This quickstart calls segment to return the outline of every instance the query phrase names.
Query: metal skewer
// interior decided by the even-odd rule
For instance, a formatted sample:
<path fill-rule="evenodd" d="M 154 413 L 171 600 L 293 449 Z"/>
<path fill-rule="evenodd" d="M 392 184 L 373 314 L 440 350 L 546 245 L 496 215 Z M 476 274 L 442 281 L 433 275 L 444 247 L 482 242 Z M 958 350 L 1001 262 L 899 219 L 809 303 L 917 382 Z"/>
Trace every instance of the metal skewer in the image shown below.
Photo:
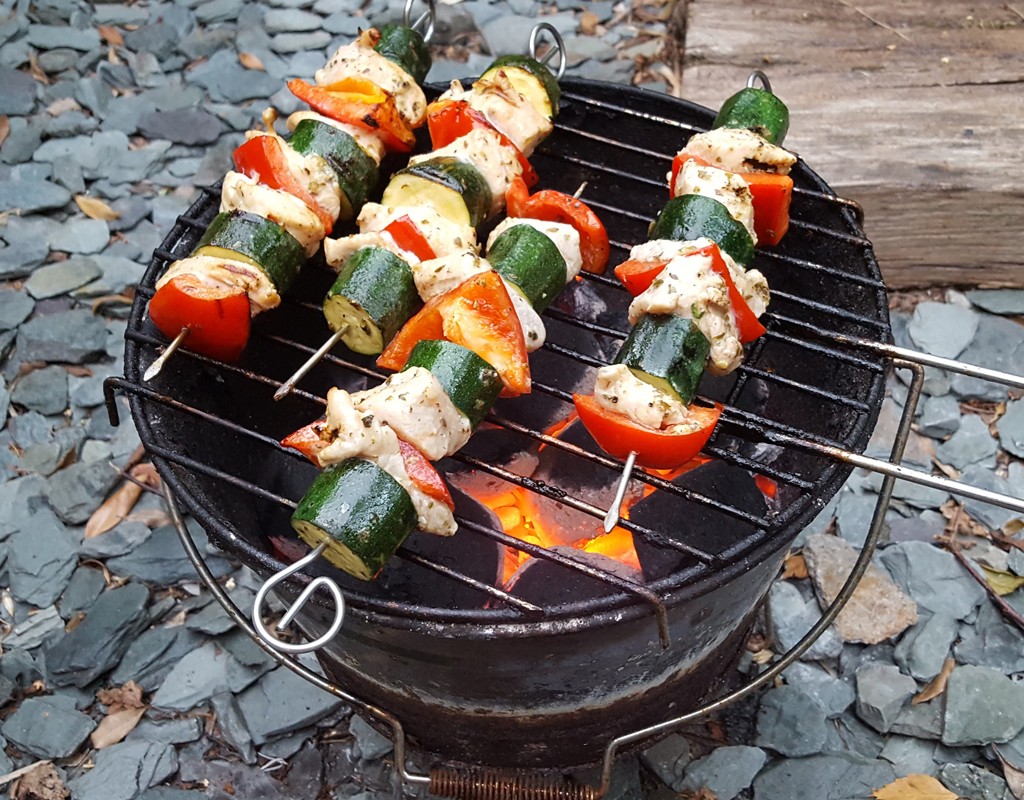
<path fill-rule="evenodd" d="M 187 327 L 183 327 L 179 333 L 170 343 L 165 350 L 146 370 L 143 376 L 143 381 L 148 382 L 158 376 L 166 363 L 180 347 L 191 330 Z"/>
<path fill-rule="evenodd" d="M 631 451 L 625 462 L 623 471 L 612 503 L 604 519 L 604 533 L 610 533 L 615 528 L 621 517 L 621 508 L 637 455 L 636 451 Z"/>
<path fill-rule="evenodd" d="M 298 382 L 338 343 L 349 329 L 349 325 L 343 325 L 328 338 L 321 347 L 302 364 L 274 393 L 273 399 L 279 401 L 290 393 Z"/>

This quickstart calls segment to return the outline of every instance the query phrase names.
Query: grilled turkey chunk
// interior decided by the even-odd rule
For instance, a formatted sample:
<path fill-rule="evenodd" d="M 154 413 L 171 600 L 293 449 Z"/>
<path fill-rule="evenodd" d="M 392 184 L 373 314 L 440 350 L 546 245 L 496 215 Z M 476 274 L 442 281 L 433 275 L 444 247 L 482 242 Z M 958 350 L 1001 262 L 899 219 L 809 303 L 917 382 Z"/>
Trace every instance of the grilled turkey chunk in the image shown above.
<path fill-rule="evenodd" d="M 315 154 L 303 154 L 298 152 L 280 136 L 250 130 L 246 135 L 248 140 L 262 136 L 273 136 L 279 142 L 290 172 L 309 192 L 318 205 L 336 220 L 340 214 L 341 204 L 341 191 L 336 174 L 324 158 Z"/>
<path fill-rule="evenodd" d="M 737 368 L 742 361 L 743 351 L 731 306 L 725 280 L 713 270 L 711 257 L 694 254 L 672 258 L 647 290 L 635 297 L 629 307 L 628 316 L 630 324 L 635 325 L 643 314 L 672 314 L 690 318 L 711 344 L 707 368 L 714 375 L 725 375 Z"/>
<path fill-rule="evenodd" d="M 389 224 L 406 215 L 413 222 L 429 244 L 438 258 L 476 248 L 477 240 L 474 228 L 451 221 L 434 209 L 427 206 L 388 206 L 376 203 L 366 203 L 356 220 L 362 234 L 383 231 Z"/>
<path fill-rule="evenodd" d="M 263 186 L 256 180 L 238 172 L 228 171 L 223 182 L 220 212 L 239 210 L 257 214 L 279 224 L 303 245 L 307 258 L 316 253 L 326 233 L 322 222 L 303 202 L 287 192 Z"/>
<path fill-rule="evenodd" d="M 274 308 L 280 304 L 280 297 L 273 283 L 263 270 L 246 263 L 229 259 L 207 256 L 191 256 L 184 259 L 173 262 L 156 284 L 157 291 L 174 277 L 181 275 L 193 276 L 211 287 L 245 291 L 249 299 L 251 316 L 255 316 L 259 313 Z"/>
<path fill-rule="evenodd" d="M 718 128 L 705 133 L 694 135 L 680 152 L 698 157 L 713 166 L 733 172 L 770 172 L 786 175 L 797 161 L 796 156 L 783 148 L 768 142 L 762 137 L 750 130 L 735 128 Z"/>
<path fill-rule="evenodd" d="M 689 194 L 700 194 L 721 202 L 726 208 L 731 216 L 745 227 L 756 246 L 757 237 L 755 232 L 753 198 L 748 184 L 741 176 L 725 169 L 702 166 L 691 160 L 686 162 L 678 173 L 674 187 L 674 196 Z"/>
<path fill-rule="evenodd" d="M 683 422 L 686 418 L 686 410 L 681 401 L 655 386 L 636 377 L 625 364 L 606 365 L 598 370 L 594 393 L 597 402 L 606 409 L 624 415 L 637 424 L 656 429 Z"/>

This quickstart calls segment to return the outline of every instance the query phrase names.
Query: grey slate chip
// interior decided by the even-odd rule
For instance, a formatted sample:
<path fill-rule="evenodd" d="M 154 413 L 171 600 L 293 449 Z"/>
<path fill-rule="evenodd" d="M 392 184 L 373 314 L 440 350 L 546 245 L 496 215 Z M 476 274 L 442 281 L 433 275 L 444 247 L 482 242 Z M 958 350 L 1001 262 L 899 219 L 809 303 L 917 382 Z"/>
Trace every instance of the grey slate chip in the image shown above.
<path fill-rule="evenodd" d="M 62 186 L 43 180 L 0 181 L 0 212 L 18 209 L 22 215 L 45 210 L 63 208 L 71 199 L 71 193 Z"/>
<path fill-rule="evenodd" d="M 104 323 L 87 309 L 75 309 L 66 312 L 35 317 L 21 326 L 18 331 L 17 345 L 19 357 L 24 361 L 45 361 L 80 364 L 94 359 L 105 352 L 107 333 Z"/>
<path fill-rule="evenodd" d="M 9 120 L 9 132 L 7 137 L 0 148 L 0 156 L 7 164 L 19 164 L 30 160 L 35 150 L 39 146 L 47 121 L 43 116 L 37 116 L 29 119 L 15 118 Z"/>
<path fill-rule="evenodd" d="M 217 716 L 217 722 L 224 740 L 238 753 L 246 764 L 255 764 L 257 760 L 255 747 L 234 695 L 229 692 L 214 695 L 211 699 L 211 705 Z"/>
<path fill-rule="evenodd" d="M 772 628 L 772 638 L 783 651 L 788 650 L 796 644 L 819 619 L 820 611 L 816 602 L 805 600 L 795 585 L 787 581 L 779 581 L 772 586 L 768 599 Z M 838 656 L 842 648 L 842 640 L 833 628 L 829 628 L 804 654 L 801 658 L 809 661 Z"/>
<path fill-rule="evenodd" d="M 28 318 L 33 311 L 35 303 L 27 292 L 19 290 L 0 291 L 0 330 L 9 330 L 14 329 Z"/>
<path fill-rule="evenodd" d="M 807 756 L 819 752 L 827 737 L 826 713 L 822 706 L 796 686 L 782 686 L 770 690 L 763 696 L 757 718 L 757 734 L 755 742 L 758 746 L 772 749 L 787 757 Z"/>
<path fill-rule="evenodd" d="M 33 46 L 43 50 L 52 50 L 58 48 L 69 48 L 79 51 L 89 51 L 99 47 L 101 42 L 98 31 L 93 28 L 78 29 L 70 26 L 30 24 L 28 29 L 27 40 Z"/>
<path fill-rule="evenodd" d="M 982 315 L 972 343 L 960 354 L 960 360 L 968 363 L 984 365 L 988 368 L 1015 374 L 1024 374 L 1024 343 L 1020 335 L 1020 326 L 1011 320 L 987 315 Z M 1006 399 L 1008 391 L 1006 386 L 963 375 L 952 376 L 951 390 L 960 398 L 976 398 L 998 401 Z"/>
<path fill-rule="evenodd" d="M 80 550 L 83 556 L 105 558 L 126 554 L 150 537 L 151 531 L 147 526 L 140 522 L 128 521 L 122 521 L 117 526 L 101 535 L 84 540 Z"/>
<path fill-rule="evenodd" d="M 54 606 L 47 606 L 16 625 L 10 633 L 4 638 L 4 648 L 11 647 L 32 650 L 44 642 L 52 633 L 63 630 L 64 623 Z"/>
<path fill-rule="evenodd" d="M 972 800 L 1010 800 L 1014 796 L 1003 778 L 973 764 L 948 764 L 939 771 L 939 778 L 943 785 L 959 797 L 968 798 Z"/>
<path fill-rule="evenodd" d="M 919 433 L 933 438 L 942 439 L 955 433 L 960 428 L 960 411 L 958 402 L 952 396 L 944 395 L 937 397 L 925 397 L 923 404 L 923 411 L 917 422 Z"/>
<path fill-rule="evenodd" d="M 87 566 L 81 566 L 76 569 L 58 603 L 60 614 L 65 620 L 70 619 L 75 613 L 88 610 L 99 596 L 105 587 L 105 582 L 103 574 L 100 570 Z"/>
<path fill-rule="evenodd" d="M 886 743 L 878 757 L 891 762 L 899 777 L 904 777 L 911 774 L 923 774 L 935 776 L 939 770 L 939 766 L 934 760 L 935 743 L 906 736 L 891 735 L 886 738 Z"/>
<path fill-rule="evenodd" d="M 868 798 L 875 790 L 892 782 L 897 777 L 889 762 L 852 755 L 838 754 L 819 755 L 801 759 L 789 759 L 776 761 L 763 770 L 754 780 L 754 800 L 849 800 L 853 798 Z"/>
<path fill-rule="evenodd" d="M 95 756 L 93 768 L 68 783 L 76 800 L 132 800 L 141 792 L 167 779 L 178 770 L 177 754 L 173 746 L 146 742 L 123 742 L 98 751 Z"/>
<path fill-rule="evenodd" d="M 1024 400 L 1008 401 L 1005 414 L 996 423 L 1002 447 L 1010 453 L 1019 457 L 1024 457 Z"/>
<path fill-rule="evenodd" d="M 858 669 L 856 674 L 857 692 L 856 710 L 860 719 L 882 734 L 888 732 L 904 707 L 917 690 L 917 685 L 913 678 L 902 674 L 896 666 L 876 664 L 868 664 Z"/>
<path fill-rule="evenodd" d="M 130 583 L 125 586 L 107 591 L 93 604 L 84 620 L 47 652 L 47 668 L 55 685 L 84 687 L 117 665 L 120 660 L 147 622 L 146 606 L 150 592 L 142 584 Z"/>
<path fill-rule="evenodd" d="M 112 682 L 122 684 L 130 680 L 136 682 L 147 692 L 157 689 L 163 683 L 165 676 L 187 656 L 203 644 L 204 638 L 183 627 L 155 628 L 143 632 L 131 643 L 111 677 Z"/>
<path fill-rule="evenodd" d="M 220 121 L 210 113 L 199 109 L 184 109 L 172 111 L 159 111 L 142 116 L 139 120 L 139 129 L 142 134 L 152 139 L 165 139 L 179 144 L 192 145 L 210 144 L 216 141 L 224 129 Z"/>
<path fill-rule="evenodd" d="M 1024 728 L 1024 685 L 1018 684 L 996 670 L 973 666 L 961 666 L 954 669 L 947 684 L 944 723 L 942 742 L 947 745 L 978 745 L 1010 741 Z"/>
<path fill-rule="evenodd" d="M 293 9 L 272 9 L 265 13 L 263 19 L 263 27 L 268 33 L 301 32 L 319 30 L 323 21 L 321 16 L 312 12 Z"/>
<path fill-rule="evenodd" d="M 382 758 L 393 750 L 394 744 L 391 738 L 378 732 L 358 715 L 352 715 L 349 726 L 349 731 L 355 738 L 359 756 L 364 760 L 374 761 Z"/>
<path fill-rule="evenodd" d="M 282 54 L 294 53 L 302 51 L 321 50 L 331 43 L 331 35 L 325 31 L 317 31 L 301 33 L 281 33 L 274 36 L 270 43 L 271 49 L 277 53 Z"/>
<path fill-rule="evenodd" d="M 7 569 L 10 588 L 13 595 L 24 602 L 40 607 L 52 605 L 64 590 L 76 566 L 78 537 L 69 531 L 48 511 L 41 511 L 31 515 L 23 526 L 10 537 Z"/>
<path fill-rule="evenodd" d="M 79 462 L 59 471 L 49 478 L 47 493 L 49 503 L 59 518 L 70 525 L 84 524 L 120 480 L 120 476 L 108 463 L 102 462 L 90 464 Z"/>
<path fill-rule="evenodd" d="M 957 619 L 965 619 L 985 598 L 985 592 L 965 571 L 952 555 L 930 544 L 921 542 L 903 542 L 884 549 L 879 559 L 893 578 L 918 604 L 920 609 L 946 614 Z"/>
<path fill-rule="evenodd" d="M 258 71 L 247 70 L 239 63 L 235 53 L 223 50 L 210 57 L 208 61 L 199 65 L 186 73 L 186 80 L 204 87 L 214 100 L 234 103 L 268 97 L 280 89 L 279 83 L 270 76 Z"/>
<path fill-rule="evenodd" d="M 937 740 L 941 738 L 943 726 L 943 709 L 941 699 L 915 705 L 906 705 L 890 727 L 890 733 L 905 735 L 923 739 Z"/>
<path fill-rule="evenodd" d="M 55 231 L 48 242 L 51 250 L 80 254 L 88 254 L 97 253 L 108 245 L 110 234 L 106 221 L 83 218 L 73 218 L 68 220 L 59 228 Z"/>
<path fill-rule="evenodd" d="M 196 741 L 202 736 L 203 730 L 201 720 L 196 717 L 183 717 L 164 721 L 158 721 L 145 718 L 128 734 L 127 741 L 145 741 L 163 744 L 183 744 Z"/>
<path fill-rule="evenodd" d="M 168 585 L 195 577 L 195 570 L 182 548 L 176 532 L 172 526 L 156 529 L 149 538 L 129 553 L 110 560 L 107 566 L 116 574 L 135 578 L 140 580 Z M 209 566 L 218 578 L 226 574 L 231 570 L 230 563 L 218 556 L 208 555 L 206 559 Z M 200 534 L 198 538 L 205 542 L 205 534 Z M 201 549 L 206 545 L 201 543 Z"/>
<path fill-rule="evenodd" d="M 959 428 L 949 440 L 939 445 L 936 453 L 939 460 L 943 463 L 952 465 L 961 471 L 975 463 L 988 463 L 992 461 L 998 448 L 985 423 L 979 416 L 972 414 L 963 416 Z"/>
<path fill-rule="evenodd" d="M 971 309 L 950 303 L 930 302 L 921 302 L 916 307 L 908 326 L 908 332 L 916 345 L 925 352 L 948 358 L 956 358 L 970 343 L 979 325 L 979 315 Z"/>
<path fill-rule="evenodd" d="M 248 689 L 239 696 L 239 707 L 255 742 L 258 746 L 273 737 L 299 729 L 322 718 L 342 705 L 341 700 L 313 686 L 290 670 L 282 667 L 268 673 L 256 684 Z"/>
<path fill-rule="evenodd" d="M 0 115 L 27 115 L 33 111 L 38 92 L 39 85 L 29 73 L 19 70 L 6 67 L 0 67 Z"/>
<path fill-rule="evenodd" d="M 756 747 L 742 746 L 728 746 L 717 748 L 688 767 L 683 783 L 684 790 L 696 791 L 702 787 L 709 789 L 718 800 L 731 800 L 751 785 L 752 781 L 766 761 L 767 756 L 764 751 Z"/>
<path fill-rule="evenodd" d="M 231 690 L 233 678 L 242 670 L 232 656 L 211 642 L 183 656 L 174 666 L 152 698 L 152 706 L 167 710 L 187 710 L 200 703 L 207 701 L 215 695 Z"/>
<path fill-rule="evenodd" d="M 966 295 L 973 305 L 994 314 L 1007 315 L 1019 315 L 1024 314 L 1024 290 L 1018 289 L 980 289 L 967 291 Z"/>
<path fill-rule="evenodd" d="M 21 749 L 39 758 L 64 758 L 73 754 L 97 725 L 90 717 L 76 710 L 73 699 L 60 696 L 40 696 L 25 699 L 14 713 L 5 720 L 0 728 L 4 737 Z"/>
<path fill-rule="evenodd" d="M 689 741 L 680 734 L 671 734 L 643 751 L 640 757 L 642 762 L 664 783 L 675 791 L 680 791 L 687 767 L 691 760 Z"/>
<path fill-rule="evenodd" d="M 837 717 L 853 704 L 855 697 L 854 689 L 847 681 L 833 676 L 819 666 L 798 662 L 791 665 L 782 675 L 788 683 L 796 686 L 822 706 L 829 718 Z"/>
<path fill-rule="evenodd" d="M 922 613 L 919 617 L 918 622 L 906 632 L 896 646 L 895 659 L 900 668 L 917 679 L 927 681 L 934 677 L 939 673 L 957 635 L 956 621 L 948 615 Z"/>
<path fill-rule="evenodd" d="M 983 604 L 974 625 L 963 632 L 955 650 L 958 663 L 992 668 L 1004 674 L 1024 672 L 1024 636 L 1019 629 L 1006 621 L 998 610 L 992 604 Z"/>
<path fill-rule="evenodd" d="M 48 416 L 62 413 L 68 405 L 68 374 L 61 366 L 52 365 L 27 373 L 15 383 L 11 391 L 11 402 Z"/>

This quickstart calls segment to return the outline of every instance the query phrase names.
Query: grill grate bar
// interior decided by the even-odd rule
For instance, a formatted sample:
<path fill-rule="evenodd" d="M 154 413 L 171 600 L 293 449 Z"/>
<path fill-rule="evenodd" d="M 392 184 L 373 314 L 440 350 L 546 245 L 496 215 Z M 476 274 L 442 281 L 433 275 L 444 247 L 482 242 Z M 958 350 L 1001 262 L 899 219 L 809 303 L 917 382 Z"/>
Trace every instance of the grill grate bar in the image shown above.
<path fill-rule="evenodd" d="M 884 282 L 869 277 L 847 272 L 840 269 L 828 266 L 769 249 L 761 249 L 756 252 L 758 257 L 773 259 L 794 267 L 827 275 L 842 279 L 858 285 L 883 291 L 885 290 Z"/>
<path fill-rule="evenodd" d="M 867 316 L 831 305 L 800 297 L 787 292 L 775 291 L 772 296 L 783 299 L 799 306 L 828 314 L 833 317 L 840 318 L 853 323 L 874 328 L 878 330 L 886 330 L 885 324 L 877 320 Z M 771 318 L 780 318 L 775 311 L 767 311 L 765 315 Z"/>

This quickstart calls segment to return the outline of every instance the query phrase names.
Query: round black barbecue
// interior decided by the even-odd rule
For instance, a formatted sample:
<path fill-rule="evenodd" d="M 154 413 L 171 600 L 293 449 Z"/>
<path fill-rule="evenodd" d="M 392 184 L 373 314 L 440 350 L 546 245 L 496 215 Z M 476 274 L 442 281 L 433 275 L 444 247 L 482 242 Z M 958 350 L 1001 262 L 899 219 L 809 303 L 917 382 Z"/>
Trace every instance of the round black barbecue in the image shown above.
<path fill-rule="evenodd" d="M 753 266 L 766 274 L 773 293 L 765 336 L 755 343 L 746 364 L 728 379 L 704 380 L 702 396 L 726 402 L 726 412 L 706 452 L 714 461 L 674 481 L 640 474 L 643 484 L 654 490 L 624 523 L 638 545 L 645 580 L 631 580 L 565 551 L 533 547 L 507 537 L 488 510 L 464 494 L 456 504 L 461 531 L 450 540 L 415 534 L 375 584 L 360 583 L 321 563 L 310 573 L 332 575 L 344 590 L 348 610 L 341 634 L 319 654 L 327 675 L 348 691 L 397 715 L 414 745 L 452 761 L 501 766 L 567 767 L 597 762 L 609 739 L 683 713 L 711 694 L 739 652 L 748 625 L 793 537 L 817 515 L 852 469 L 800 444 L 807 441 L 861 453 L 867 444 L 882 402 L 887 362 L 882 356 L 858 355 L 834 341 L 840 334 L 883 342 L 890 338 L 885 288 L 853 205 L 839 198 L 802 162 L 792 171 L 796 185 L 790 230 L 779 248 L 759 251 Z M 281 308 L 257 318 L 249 346 L 239 365 L 226 366 L 180 351 L 152 383 L 142 384 L 142 374 L 166 343 L 144 315 L 156 279 L 170 260 L 187 256 L 218 209 L 218 193 L 206 189 L 157 251 L 140 287 L 126 334 L 125 390 L 143 442 L 167 484 L 223 550 L 267 576 L 304 551 L 287 519 L 315 470 L 277 440 L 321 415 L 328 387 L 365 388 L 383 377 L 372 361 L 338 349 L 279 404 L 271 394 L 328 334 L 319 306 L 333 273 L 313 262 Z M 614 354 L 626 331 L 628 296 L 613 277 L 584 276 L 545 313 L 549 342 L 532 357 L 534 395 L 499 402 L 486 425 L 461 453 L 439 465 L 455 486 L 501 485 L 600 523 L 602 487 L 613 486 L 620 466 L 577 430 L 549 434 L 572 411 L 571 392 Z M 622 261 L 666 200 L 665 177 L 673 155 L 693 132 L 708 127 L 714 115 L 705 108 L 640 89 L 565 80 L 562 109 L 553 134 L 533 158 L 543 186 L 572 193 L 585 181 L 584 198 L 601 216 L 613 241 L 612 264 Z M 495 587 L 505 545 L 537 555 L 534 577 L 507 591 Z M 330 611 L 309 604 L 299 623 L 313 635 L 327 624 Z M 778 490 L 768 504 L 760 490 L 769 483 Z"/>

